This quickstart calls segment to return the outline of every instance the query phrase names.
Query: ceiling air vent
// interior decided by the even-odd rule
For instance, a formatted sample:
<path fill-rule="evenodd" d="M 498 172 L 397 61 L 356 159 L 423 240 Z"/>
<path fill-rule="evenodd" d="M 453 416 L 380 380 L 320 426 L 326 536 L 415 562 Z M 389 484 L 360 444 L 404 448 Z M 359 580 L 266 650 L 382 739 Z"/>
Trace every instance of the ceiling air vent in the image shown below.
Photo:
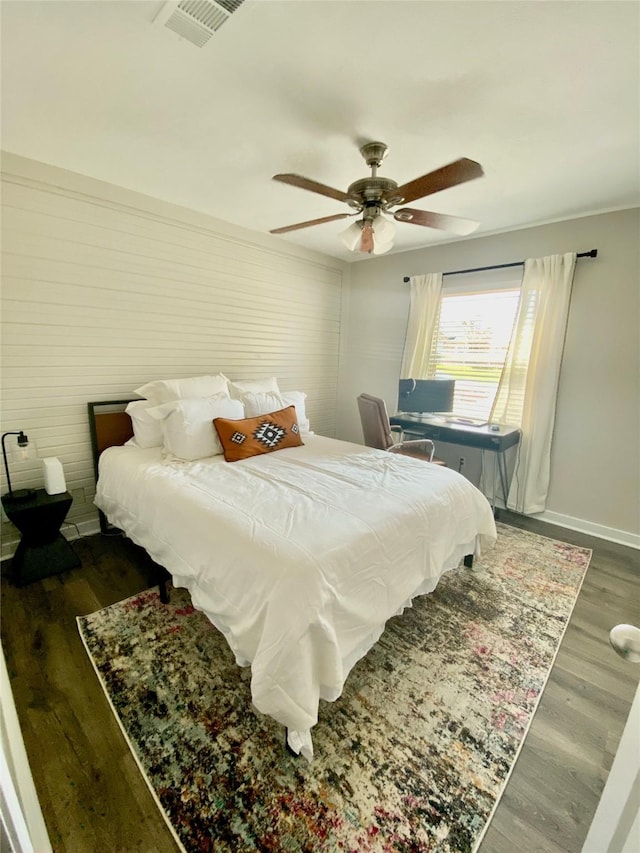
<path fill-rule="evenodd" d="M 201 0 L 182 0 L 177 3 L 173 0 L 169 0 L 162 8 L 154 20 L 154 24 L 162 25 L 199 47 L 203 47 L 211 37 L 241 5 L 244 0 Z"/>

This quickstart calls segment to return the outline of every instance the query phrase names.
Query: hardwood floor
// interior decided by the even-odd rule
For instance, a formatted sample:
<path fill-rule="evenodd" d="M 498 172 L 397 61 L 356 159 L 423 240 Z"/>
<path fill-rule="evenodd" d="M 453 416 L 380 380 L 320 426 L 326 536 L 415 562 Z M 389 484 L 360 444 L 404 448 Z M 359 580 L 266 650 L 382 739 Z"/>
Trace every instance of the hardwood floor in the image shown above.
<path fill-rule="evenodd" d="M 593 550 L 592 559 L 543 696 L 509 782 L 478 853 L 513 853 L 517 851 L 548 853 L 571 853 L 581 851 L 619 742 L 638 683 L 639 667 L 624 661 L 611 649 L 608 639 L 610 628 L 619 623 L 640 624 L 640 558 L 636 550 L 509 513 L 502 513 L 502 520 L 519 527 Z"/>
<path fill-rule="evenodd" d="M 96 535 L 73 543 L 83 566 L 19 589 L 2 577 L 2 641 L 24 738 L 42 808 L 55 853 L 109 853 L 115 852 L 174 853 L 178 848 L 145 783 L 99 685 L 76 627 L 76 616 L 95 611 L 152 585 L 152 570 L 146 557 L 126 539 Z M 608 632 L 613 625 L 624 622 L 640 625 L 639 560 L 636 550 L 503 512 L 500 520 L 544 535 L 593 549 L 593 557 L 545 692 L 504 794 L 478 853 L 580 853 L 617 747 L 637 685 L 640 668 L 621 660 L 609 647 Z"/>

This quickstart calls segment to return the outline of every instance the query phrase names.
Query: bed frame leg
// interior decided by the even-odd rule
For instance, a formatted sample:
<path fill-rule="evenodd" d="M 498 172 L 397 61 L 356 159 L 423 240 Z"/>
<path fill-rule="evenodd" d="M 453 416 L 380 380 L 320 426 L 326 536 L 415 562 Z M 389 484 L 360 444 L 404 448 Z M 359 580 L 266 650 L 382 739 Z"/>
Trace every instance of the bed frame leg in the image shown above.
<path fill-rule="evenodd" d="M 473 554 L 469 554 L 464 557 L 464 566 L 468 568 L 472 568 L 473 566 Z"/>
<path fill-rule="evenodd" d="M 159 595 L 161 603 L 168 604 L 170 600 L 170 596 L 168 587 L 168 583 L 171 578 L 171 576 L 168 571 L 158 564 L 153 561 L 153 566 L 156 582 L 158 586 Z"/>
<path fill-rule="evenodd" d="M 158 584 L 159 591 L 159 595 L 161 603 L 165 604 L 169 603 L 170 598 L 169 593 L 167 587 L 167 579 L 165 578 L 160 580 Z"/>
<path fill-rule="evenodd" d="M 299 754 L 294 752 L 289 745 L 288 740 L 288 728 L 285 728 L 285 749 L 287 753 L 291 756 L 295 758 L 299 758 Z"/>

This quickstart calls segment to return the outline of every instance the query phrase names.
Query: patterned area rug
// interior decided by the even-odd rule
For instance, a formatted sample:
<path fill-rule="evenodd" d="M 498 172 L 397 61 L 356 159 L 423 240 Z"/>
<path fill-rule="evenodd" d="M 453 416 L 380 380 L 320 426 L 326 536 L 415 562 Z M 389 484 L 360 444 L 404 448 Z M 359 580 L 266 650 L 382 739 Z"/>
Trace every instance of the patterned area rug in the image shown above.
<path fill-rule="evenodd" d="M 80 632 L 108 697 L 140 767 L 179 844 L 187 851 L 299 853 L 459 853 L 476 850 L 512 769 L 550 671 L 592 552 L 499 524 L 498 543 L 469 570 L 462 567 L 444 576 L 434 593 L 417 599 L 403 614 L 390 620 L 378 644 L 353 668 L 341 697 L 334 703 L 321 702 L 319 723 L 313 730 L 315 757 L 311 764 L 284 751 L 284 728 L 251 708 L 249 670 L 237 667 L 224 639 L 201 613 L 194 611 L 184 590 L 173 590 L 170 605 L 162 605 L 153 589 L 78 620 Z"/>

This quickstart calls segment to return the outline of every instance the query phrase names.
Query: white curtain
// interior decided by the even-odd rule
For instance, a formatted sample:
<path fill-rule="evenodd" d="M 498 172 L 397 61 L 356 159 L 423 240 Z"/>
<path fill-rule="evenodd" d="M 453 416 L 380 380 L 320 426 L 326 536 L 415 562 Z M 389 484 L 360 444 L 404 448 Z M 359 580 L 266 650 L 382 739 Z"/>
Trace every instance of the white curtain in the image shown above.
<path fill-rule="evenodd" d="M 432 273 L 410 277 L 410 309 L 401 369 L 400 378 L 428 378 L 428 367 L 436 321 L 439 313 L 442 287 L 442 273 Z"/>
<path fill-rule="evenodd" d="M 556 400 L 576 257 L 575 253 L 525 260 L 520 302 L 505 365 L 490 418 L 492 422 L 521 425 L 522 437 L 507 501 L 508 508 L 523 514 L 539 513 L 545 509 L 549 483 L 551 446 L 555 418 Z"/>

